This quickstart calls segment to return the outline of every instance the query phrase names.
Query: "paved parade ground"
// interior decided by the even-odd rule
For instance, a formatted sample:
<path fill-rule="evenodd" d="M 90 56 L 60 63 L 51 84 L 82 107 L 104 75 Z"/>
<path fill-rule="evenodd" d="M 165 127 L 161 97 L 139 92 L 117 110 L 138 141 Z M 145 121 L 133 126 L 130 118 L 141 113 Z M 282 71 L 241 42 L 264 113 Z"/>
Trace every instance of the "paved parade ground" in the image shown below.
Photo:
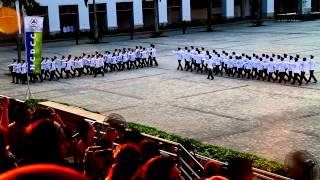
<path fill-rule="evenodd" d="M 165 33 L 165 37 L 154 39 L 147 39 L 138 34 L 135 40 L 128 40 L 127 36 L 104 38 L 102 44 L 87 44 L 88 40 L 82 39 L 77 47 L 74 41 L 53 42 L 44 44 L 43 49 L 44 56 L 64 55 L 71 54 L 76 56 L 86 52 L 102 51 L 138 45 L 147 46 L 151 43 L 155 44 L 158 52 L 159 67 L 120 72 L 108 73 L 103 77 L 84 76 L 80 78 L 68 79 L 62 79 L 56 81 L 31 84 L 31 90 L 35 98 L 44 98 L 60 102 L 64 102 L 107 114 L 115 112 L 123 115 L 127 120 L 158 128 L 165 131 L 186 137 L 194 138 L 204 142 L 252 153 L 271 159 L 283 162 L 286 153 L 295 149 L 305 149 L 316 155 L 320 161 L 320 85 L 312 83 L 301 87 L 253 80 L 242 80 L 234 78 L 217 77 L 212 81 L 207 80 L 205 75 L 176 70 L 176 63 L 175 56 L 172 51 L 179 46 L 192 45 L 211 49 L 250 53 L 278 53 L 299 54 L 308 56 L 314 54 L 318 64 L 316 76 L 320 80 L 319 66 L 320 62 L 320 21 L 310 21 L 306 22 L 284 23 L 265 22 L 265 26 L 259 27 L 250 27 L 251 23 L 236 23 L 216 26 L 215 31 L 209 33 L 199 29 L 195 29 L 183 36 L 179 30 Z M 9 76 L 4 74 L 8 72 L 7 65 L 16 54 L 12 46 L 0 47 L 0 94 L 23 99 L 28 86 L 12 84 Z"/>

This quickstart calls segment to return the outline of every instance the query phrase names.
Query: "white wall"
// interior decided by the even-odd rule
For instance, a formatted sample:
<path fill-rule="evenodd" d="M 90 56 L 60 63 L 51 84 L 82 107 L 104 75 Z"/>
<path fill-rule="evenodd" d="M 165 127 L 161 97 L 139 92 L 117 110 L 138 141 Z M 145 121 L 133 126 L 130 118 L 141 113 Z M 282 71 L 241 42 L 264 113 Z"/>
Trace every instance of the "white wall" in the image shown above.
<path fill-rule="evenodd" d="M 226 19 L 234 18 L 235 14 L 234 0 L 222 0 L 222 16 Z"/>

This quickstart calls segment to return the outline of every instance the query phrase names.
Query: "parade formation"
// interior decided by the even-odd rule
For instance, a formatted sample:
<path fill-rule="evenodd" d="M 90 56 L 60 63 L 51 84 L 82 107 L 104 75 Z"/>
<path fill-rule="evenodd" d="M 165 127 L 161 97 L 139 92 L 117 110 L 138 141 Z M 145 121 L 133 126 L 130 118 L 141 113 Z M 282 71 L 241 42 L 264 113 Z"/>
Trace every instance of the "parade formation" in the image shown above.
<path fill-rule="evenodd" d="M 193 71 L 204 73 L 202 72 L 208 73 L 207 79 L 213 80 L 214 78 L 213 74 L 223 76 L 223 73 L 229 77 L 245 78 L 250 79 L 265 80 L 274 82 L 285 83 L 289 82 L 292 84 L 299 83 L 301 86 L 303 82 L 308 83 L 312 80 L 315 84 L 317 80 L 314 74 L 316 66 L 315 60 L 313 55 L 307 58 L 300 55 L 276 54 L 265 54 L 267 53 L 259 54 L 254 53 L 250 55 L 244 53 L 238 54 L 235 52 L 231 53 L 224 51 L 220 53 L 215 50 L 209 51 L 204 48 L 199 49 L 192 46 L 183 49 L 179 47 L 175 53 L 178 64 L 177 70 L 194 72 Z M 307 79 L 306 73 L 310 73 Z M 182 63 L 184 60 L 184 68 Z"/>
<path fill-rule="evenodd" d="M 28 67 L 26 61 L 22 60 L 22 61 L 13 60 L 13 62 L 8 66 L 11 73 L 12 79 L 12 83 L 20 84 L 18 83 L 26 84 L 28 77 L 31 83 L 39 82 L 43 82 L 45 80 L 51 81 L 54 80 L 58 80 L 61 78 L 69 78 L 80 77 L 83 75 L 94 75 L 95 78 L 99 74 L 103 75 L 108 72 L 121 71 L 142 68 L 147 67 L 158 66 L 158 63 L 156 59 L 156 50 L 155 46 L 151 44 L 150 47 L 146 48 L 141 46 L 137 46 L 134 48 L 130 48 L 116 49 L 112 52 L 106 51 L 103 53 L 96 52 L 93 54 L 89 54 L 83 53 L 82 55 L 73 57 L 72 55 L 62 56 L 60 59 L 56 56 L 50 58 L 48 57 L 42 57 L 41 66 L 41 74 L 34 73 L 35 68 L 33 64 L 30 66 L 30 70 L 28 72 Z"/>

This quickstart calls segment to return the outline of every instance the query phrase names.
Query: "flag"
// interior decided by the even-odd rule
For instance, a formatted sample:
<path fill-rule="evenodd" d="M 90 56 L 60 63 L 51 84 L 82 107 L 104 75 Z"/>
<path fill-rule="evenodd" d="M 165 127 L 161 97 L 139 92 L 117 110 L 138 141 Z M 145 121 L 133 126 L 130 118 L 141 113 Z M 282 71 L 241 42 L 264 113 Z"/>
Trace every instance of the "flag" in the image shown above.
<path fill-rule="evenodd" d="M 43 21 L 43 17 L 33 16 L 26 16 L 24 17 L 25 37 L 26 56 L 26 60 L 28 68 L 28 72 L 31 73 L 31 66 L 34 66 L 34 70 L 33 73 L 38 74 L 41 72 L 41 68 L 42 50 L 42 39 Z"/>

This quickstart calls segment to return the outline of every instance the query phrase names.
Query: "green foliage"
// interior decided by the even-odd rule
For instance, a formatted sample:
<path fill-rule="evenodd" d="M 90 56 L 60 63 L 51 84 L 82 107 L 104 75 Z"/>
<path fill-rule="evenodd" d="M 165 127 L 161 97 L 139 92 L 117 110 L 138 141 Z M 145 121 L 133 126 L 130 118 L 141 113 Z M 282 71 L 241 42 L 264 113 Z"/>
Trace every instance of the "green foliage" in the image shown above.
<path fill-rule="evenodd" d="M 253 166 L 266 171 L 275 173 L 283 175 L 285 174 L 284 169 L 284 165 L 279 163 L 262 158 L 255 155 L 249 154 L 250 153 L 239 152 L 225 148 L 212 145 L 208 144 L 204 144 L 196 140 L 187 138 L 183 138 L 179 136 L 167 133 L 158 129 L 134 123 L 129 123 L 129 128 L 138 130 L 143 133 L 158 137 L 183 144 L 192 144 L 196 153 L 205 156 L 224 162 L 228 162 L 231 158 L 239 157 L 251 160 L 253 162 Z"/>
<path fill-rule="evenodd" d="M 34 109 L 35 109 L 37 105 L 41 102 L 49 101 L 46 99 L 28 99 L 30 100 L 26 100 L 25 103 L 29 108 Z"/>

